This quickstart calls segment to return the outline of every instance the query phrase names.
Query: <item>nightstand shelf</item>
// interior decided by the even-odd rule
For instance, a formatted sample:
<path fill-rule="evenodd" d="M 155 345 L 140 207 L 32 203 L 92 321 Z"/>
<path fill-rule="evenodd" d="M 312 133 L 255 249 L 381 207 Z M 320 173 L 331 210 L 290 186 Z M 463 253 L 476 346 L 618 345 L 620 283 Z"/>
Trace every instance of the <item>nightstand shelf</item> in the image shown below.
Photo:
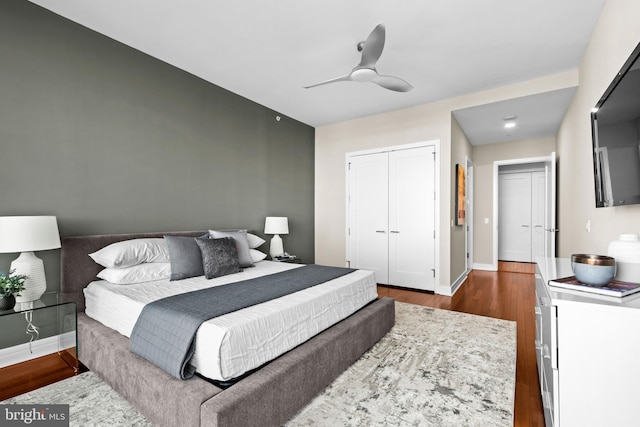
<path fill-rule="evenodd" d="M 301 264 L 303 263 L 301 258 L 300 258 L 296 256 L 292 256 L 288 258 L 280 258 L 282 259 L 274 258 L 270 258 L 271 261 L 278 262 L 290 263 Z"/>

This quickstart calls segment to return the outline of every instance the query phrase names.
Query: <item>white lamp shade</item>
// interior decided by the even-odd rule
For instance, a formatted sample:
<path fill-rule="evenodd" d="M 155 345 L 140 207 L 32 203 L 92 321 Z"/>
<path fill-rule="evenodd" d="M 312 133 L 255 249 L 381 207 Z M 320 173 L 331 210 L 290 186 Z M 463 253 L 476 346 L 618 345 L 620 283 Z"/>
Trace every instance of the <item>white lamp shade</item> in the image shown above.
<path fill-rule="evenodd" d="M 20 256 L 11 263 L 10 271 L 17 275 L 26 275 L 25 288 L 15 300 L 19 303 L 23 303 L 38 300 L 46 290 L 46 282 L 43 261 L 32 252 L 37 251 L 61 248 L 56 216 L 8 216 L 0 218 L 0 253 L 10 253 L 21 252 Z"/>
<path fill-rule="evenodd" d="M 55 216 L 6 216 L 0 218 L 0 253 L 8 253 L 25 252 L 55 249 L 61 247 L 57 221 Z"/>
<path fill-rule="evenodd" d="M 282 234 L 288 234 L 289 232 L 288 221 L 288 217 L 266 217 L 265 223 L 265 227 L 264 234 L 273 234 L 277 235 Z"/>

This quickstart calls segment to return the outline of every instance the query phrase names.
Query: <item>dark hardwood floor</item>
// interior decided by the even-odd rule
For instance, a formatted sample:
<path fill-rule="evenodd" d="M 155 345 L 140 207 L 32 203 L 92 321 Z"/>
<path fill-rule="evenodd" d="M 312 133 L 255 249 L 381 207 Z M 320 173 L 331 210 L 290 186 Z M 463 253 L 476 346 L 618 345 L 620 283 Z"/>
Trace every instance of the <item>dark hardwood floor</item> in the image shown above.
<path fill-rule="evenodd" d="M 378 286 L 379 296 L 390 296 L 398 301 L 509 320 L 517 321 L 517 359 L 514 427 L 545 427 L 538 378 L 535 353 L 535 280 L 532 272 L 532 265 L 500 264 L 500 270 L 511 270 L 495 272 L 474 271 L 453 297 L 449 297 L 402 289 Z M 73 370 L 56 354 L 0 369 L 0 400 L 8 398 L 74 375 Z M 525 273 L 512 271 L 526 271 Z"/>
<path fill-rule="evenodd" d="M 74 370 L 65 359 L 68 359 L 66 351 L 63 351 L 2 368 L 0 368 L 0 400 L 4 400 L 36 389 L 70 377 L 76 374 L 77 370 Z"/>
<path fill-rule="evenodd" d="M 379 296 L 389 296 L 398 301 L 508 320 L 517 321 L 517 352 L 514 427 L 544 427 L 544 418 L 537 370 L 535 348 L 535 277 L 531 272 L 534 264 L 524 264 L 508 263 L 508 265 L 500 265 L 500 272 L 472 271 L 469 277 L 453 297 L 449 297 L 402 289 L 378 286 Z M 526 271 L 526 273 L 512 271 Z M 506 269 L 511 271 L 501 271 Z"/>

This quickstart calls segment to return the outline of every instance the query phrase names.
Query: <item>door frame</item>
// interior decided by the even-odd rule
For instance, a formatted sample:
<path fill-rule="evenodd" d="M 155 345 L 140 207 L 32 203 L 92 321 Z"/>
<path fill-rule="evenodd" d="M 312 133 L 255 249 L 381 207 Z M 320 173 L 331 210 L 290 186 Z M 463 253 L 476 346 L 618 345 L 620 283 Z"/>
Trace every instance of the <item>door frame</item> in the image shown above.
<path fill-rule="evenodd" d="M 498 271 L 498 252 L 499 230 L 499 186 L 498 182 L 499 176 L 499 167 L 509 165 L 522 165 L 534 163 L 546 163 L 555 169 L 556 155 L 553 151 L 550 155 L 545 156 L 517 159 L 501 160 L 493 162 L 493 239 L 492 264 L 489 268 L 493 271 Z M 552 185 L 555 185 L 555 174 L 550 170 L 552 181 Z M 550 209 L 555 210 L 557 205 L 553 199 Z M 558 214 L 552 211 L 552 216 L 554 217 Z"/>
<path fill-rule="evenodd" d="M 435 155 L 434 187 L 435 189 L 434 217 L 435 225 L 434 253 L 435 261 L 435 294 L 451 295 L 450 285 L 440 285 L 441 270 L 440 255 L 440 210 L 441 206 L 440 187 L 440 140 L 427 140 L 427 141 L 382 147 L 358 151 L 345 153 L 345 162 L 344 166 L 345 180 L 345 225 L 344 234 L 346 238 L 345 247 L 347 257 L 350 252 L 349 241 L 349 187 L 349 161 L 350 157 L 377 153 L 403 150 L 422 147 L 433 146 Z M 345 264 L 348 268 L 349 266 L 345 259 Z"/>
<path fill-rule="evenodd" d="M 465 193 L 466 210 L 465 245 L 465 254 L 466 258 L 465 265 L 466 274 L 469 274 L 473 268 L 474 252 L 474 218 L 473 205 L 474 207 L 473 198 L 473 183 L 474 169 L 472 160 L 467 156 L 465 156 L 467 175 L 465 183 L 466 184 Z"/>

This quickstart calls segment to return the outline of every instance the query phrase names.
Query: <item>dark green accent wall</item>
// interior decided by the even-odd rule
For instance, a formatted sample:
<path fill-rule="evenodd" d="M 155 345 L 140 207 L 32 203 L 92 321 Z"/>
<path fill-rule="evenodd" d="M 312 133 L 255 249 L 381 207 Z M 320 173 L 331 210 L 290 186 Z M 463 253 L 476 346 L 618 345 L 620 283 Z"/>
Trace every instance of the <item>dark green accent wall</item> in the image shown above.
<path fill-rule="evenodd" d="M 56 15 L 25 0 L 1 0 L 0 13 L 0 215 L 57 215 L 61 236 L 147 231 L 249 228 L 262 235 L 265 215 L 289 216 L 290 234 L 283 237 L 285 249 L 302 257 L 306 263 L 314 260 L 314 129 Z M 45 262 L 49 290 L 59 289 L 59 250 L 38 252 Z M 0 254 L 0 271 L 6 271 L 17 254 Z M 268 253 L 268 243 L 261 248 Z"/>

